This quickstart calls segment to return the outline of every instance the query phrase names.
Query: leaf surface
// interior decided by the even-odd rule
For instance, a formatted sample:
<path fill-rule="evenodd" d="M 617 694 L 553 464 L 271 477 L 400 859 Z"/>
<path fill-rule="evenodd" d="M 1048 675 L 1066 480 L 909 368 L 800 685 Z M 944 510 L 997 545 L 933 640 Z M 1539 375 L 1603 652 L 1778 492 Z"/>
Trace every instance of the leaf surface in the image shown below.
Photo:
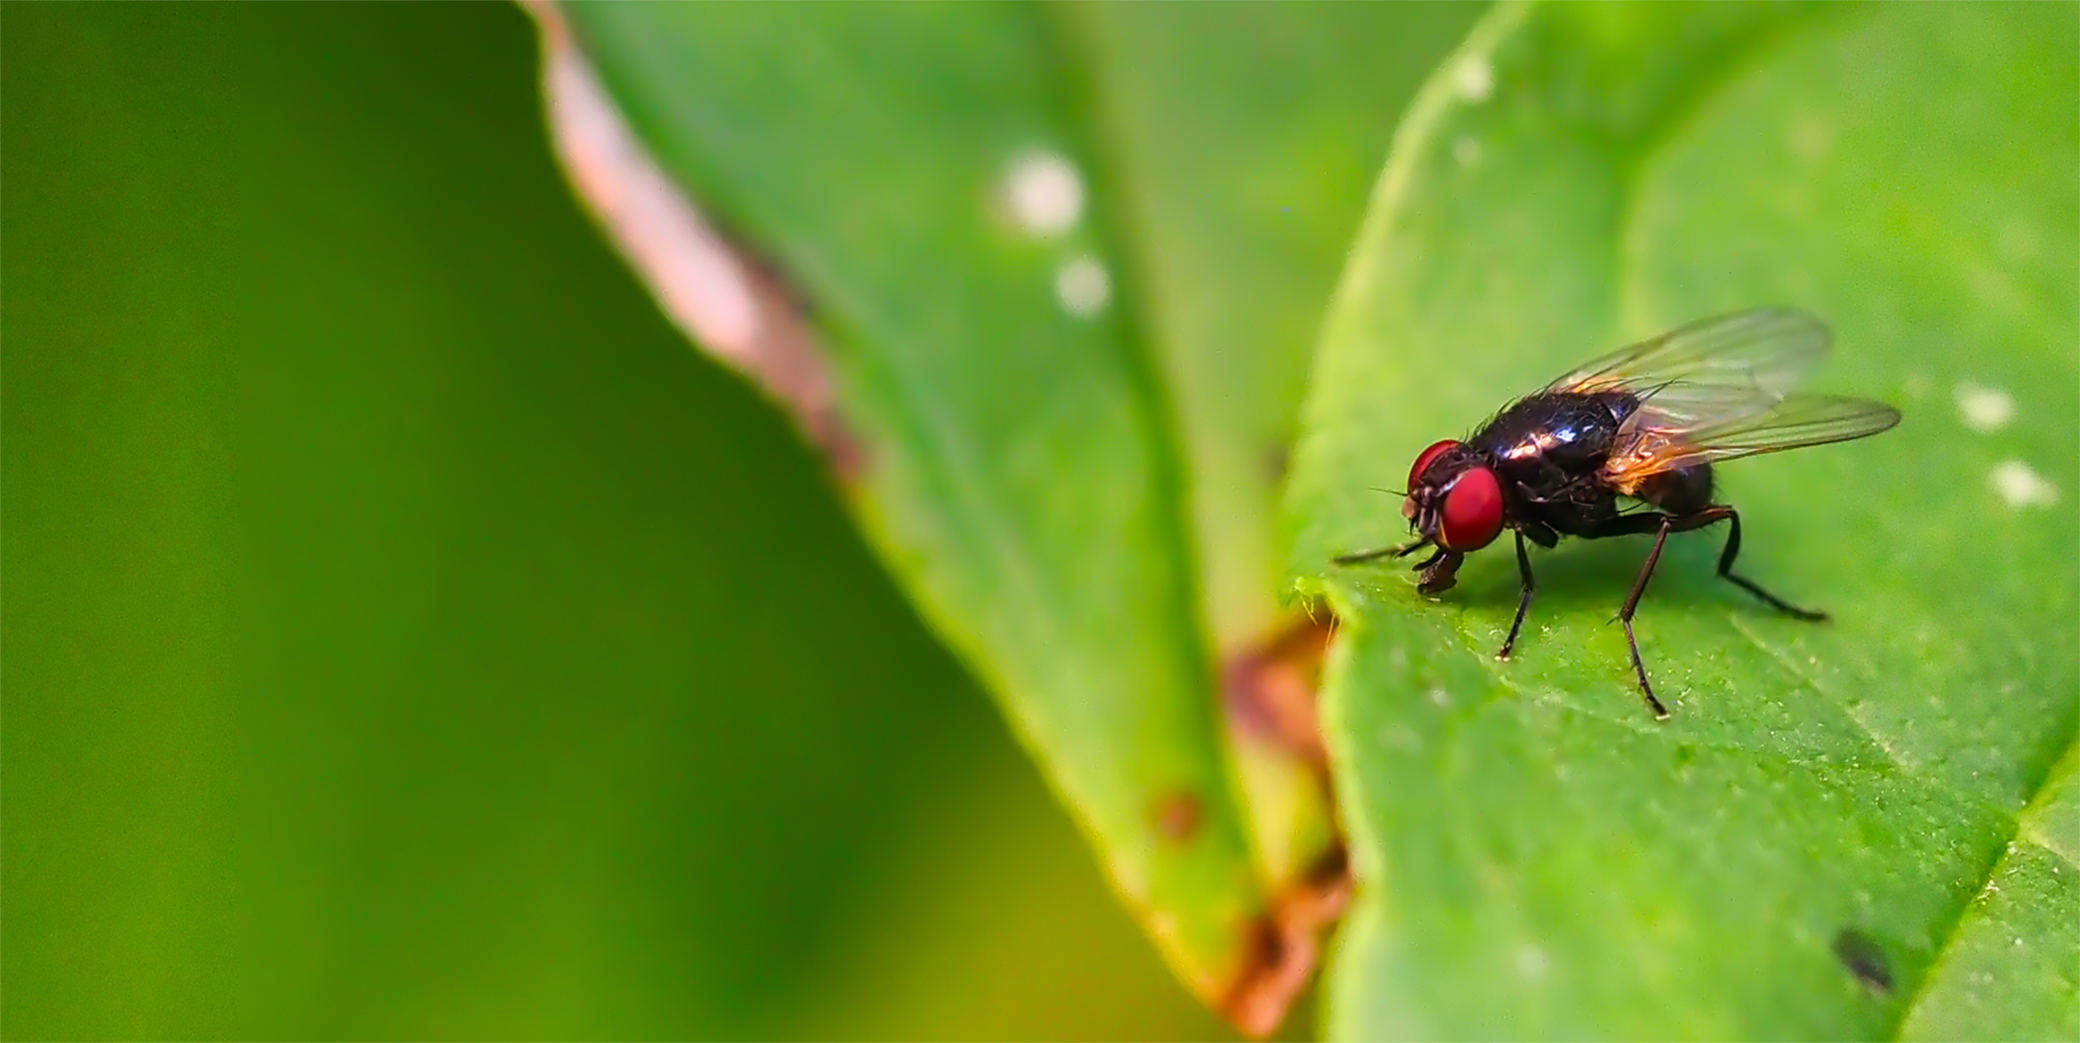
<path fill-rule="evenodd" d="M 1332 976 L 1329 1024 L 1334 1037 L 2070 1037 L 2080 954 L 2080 871 L 2072 862 L 2071 768 L 2076 721 L 2075 493 L 2080 491 L 2080 380 L 2076 380 L 2076 22 L 2072 6 L 1507 6 L 1491 14 L 1424 89 L 1403 126 L 1328 320 L 1287 500 L 1296 577 L 1329 597 L 1347 627 L 1331 658 L 1324 708 L 1361 894 Z M 1468 561 L 1455 591 L 1429 601 L 1393 566 L 1331 570 L 1330 557 L 1401 538 L 1396 489 L 1421 447 L 1472 431 L 1491 411 L 1597 353 L 1704 315 L 1760 305 L 1802 306 L 1833 324 L 1838 347 L 1811 387 L 1896 402 L 1907 421 L 1879 439 L 1736 462 L 1722 471 L 1719 496 L 1743 512 L 1742 573 L 1836 618 L 1817 627 L 1780 617 L 1711 576 L 1723 531 L 1674 536 L 1638 617 L 1640 646 L 1673 719 L 1655 723 L 1632 685 L 1622 630 L 1609 624 L 1647 549 L 1643 540 L 1572 542 L 1531 556 L 1539 588 L 1513 661 L 1493 659 L 1517 603 L 1517 570 L 1506 539 Z"/>

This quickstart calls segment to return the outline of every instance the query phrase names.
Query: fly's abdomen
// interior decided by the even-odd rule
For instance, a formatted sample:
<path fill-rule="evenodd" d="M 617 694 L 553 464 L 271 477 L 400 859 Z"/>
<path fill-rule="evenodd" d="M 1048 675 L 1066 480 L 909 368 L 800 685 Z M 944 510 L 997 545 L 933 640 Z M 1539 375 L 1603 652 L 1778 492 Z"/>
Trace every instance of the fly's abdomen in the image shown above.
<path fill-rule="evenodd" d="M 1710 463 L 1698 463 L 1654 474 L 1642 480 L 1634 494 L 1636 498 L 1669 513 L 1678 515 L 1691 514 L 1711 506 L 1714 492 L 1714 478 Z"/>

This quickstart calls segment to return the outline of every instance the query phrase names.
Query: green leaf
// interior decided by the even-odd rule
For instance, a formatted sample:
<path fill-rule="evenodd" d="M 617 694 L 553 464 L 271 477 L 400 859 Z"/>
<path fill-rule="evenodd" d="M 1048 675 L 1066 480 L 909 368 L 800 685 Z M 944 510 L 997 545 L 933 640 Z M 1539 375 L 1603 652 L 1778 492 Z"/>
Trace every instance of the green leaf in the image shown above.
<path fill-rule="evenodd" d="M 1966 911 L 1898 1035 L 1913 1040 L 2080 1038 L 2080 969 L 2073 957 L 2075 867 L 2080 861 L 2080 788 L 2074 748 L 2070 747 L 2021 819 L 2019 831 Z"/>
<path fill-rule="evenodd" d="M 1295 575 L 1330 598 L 1345 624 L 1325 684 L 1327 727 L 1361 892 L 1332 977 L 1329 1024 L 1334 1037 L 2071 1037 L 2080 949 L 2080 872 L 2073 860 L 2071 788 L 2080 594 L 2071 565 L 2080 477 L 2076 201 L 2076 11 L 2071 5 L 1819 7 L 1555 5 L 1498 9 L 1426 86 L 1402 128 L 1331 314 L 1306 410 L 1288 502 Z M 1638 617 L 1642 651 L 1674 718 L 1658 724 L 1641 705 L 1613 616 L 1646 549 L 1642 541 L 1574 543 L 1531 557 L 1540 588 L 1512 662 L 1492 658 L 1517 604 L 1516 566 L 1505 542 L 1469 560 L 1455 591 L 1428 601 L 1392 566 L 1331 570 L 1330 556 L 1398 539 L 1397 488 L 1415 454 L 1594 353 L 1703 315 L 1765 304 L 1799 305 L 1833 324 L 1838 348 L 1814 387 L 1896 401 L 1907 420 L 1880 439 L 1744 461 L 1724 469 L 1719 497 L 1743 510 L 1745 574 L 1836 616 L 1827 626 L 1782 619 L 1712 577 L 1718 533 L 1675 536 Z"/>
<path fill-rule="evenodd" d="M 1312 960 L 1266 941 L 1281 889 L 1336 844 L 1314 764 L 1244 734 L 1249 816 L 1220 712 L 1221 678 L 1288 622 L 1278 608 L 1271 497 L 1298 406 L 1314 325 L 1401 101 L 1478 10 L 1464 7 L 1220 9 L 973 5 L 912 6 L 576 5 L 561 9 L 575 41 L 660 169 L 749 256 L 803 306 L 823 374 L 775 376 L 772 359 L 746 355 L 838 459 L 861 522 L 925 616 L 995 693 L 1185 981 L 1254 1029 L 1269 1026 L 1239 1010 L 1279 961 Z M 1024 176 L 1054 187 L 1031 213 L 1017 203 Z M 1391 41 L 1361 58 L 1349 41 L 1367 34 Z M 819 413 L 821 380 L 834 401 Z"/>

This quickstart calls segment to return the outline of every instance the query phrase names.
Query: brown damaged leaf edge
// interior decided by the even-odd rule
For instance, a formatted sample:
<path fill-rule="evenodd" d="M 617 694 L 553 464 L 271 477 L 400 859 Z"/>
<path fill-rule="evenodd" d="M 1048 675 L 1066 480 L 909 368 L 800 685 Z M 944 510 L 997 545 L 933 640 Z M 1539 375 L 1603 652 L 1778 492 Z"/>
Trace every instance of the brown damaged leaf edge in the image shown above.
<path fill-rule="evenodd" d="M 1323 937 L 1338 922 L 1350 901 L 1352 884 L 1346 851 L 1340 841 L 1298 878 L 1279 888 L 1267 913 L 1252 923 L 1247 965 L 1220 1002 L 1220 1010 L 1238 1029 L 1259 1039 L 1274 1031 L 1311 979 L 1319 962 Z M 1261 644 L 1229 657 L 1221 670 L 1224 709 L 1232 727 L 1286 749 L 1307 766 L 1333 812 L 1335 802 L 1316 710 L 1322 663 L 1338 623 L 1324 605 L 1310 603 L 1304 615 L 1292 620 Z"/>
<path fill-rule="evenodd" d="M 829 366 L 808 319 L 807 307 L 774 267 L 722 233 L 672 183 L 637 140 L 583 56 L 573 47 L 559 11 L 546 0 L 522 0 L 522 7 L 536 20 L 542 45 L 542 80 L 548 120 L 556 151 L 574 189 L 667 316 L 695 345 L 756 381 L 788 411 L 843 485 L 853 483 L 865 465 L 863 446 L 839 415 Z"/>
<path fill-rule="evenodd" d="M 1311 606 L 1305 615 L 1289 622 L 1263 643 L 1228 658 L 1221 669 L 1224 709 L 1230 721 L 1243 733 L 1270 741 L 1299 757 L 1315 771 L 1323 787 L 1328 786 L 1326 753 L 1320 735 L 1316 706 L 1322 661 L 1335 630 L 1335 619 L 1324 606 Z"/>
<path fill-rule="evenodd" d="M 1253 923 L 1248 962 L 1243 976 L 1223 998 L 1219 1009 L 1239 1030 L 1261 1039 L 1275 1030 L 1312 977 L 1319 960 L 1323 936 L 1336 924 L 1349 904 L 1353 886 L 1345 848 L 1339 843 L 1304 875 L 1274 896 L 1270 913 Z"/>

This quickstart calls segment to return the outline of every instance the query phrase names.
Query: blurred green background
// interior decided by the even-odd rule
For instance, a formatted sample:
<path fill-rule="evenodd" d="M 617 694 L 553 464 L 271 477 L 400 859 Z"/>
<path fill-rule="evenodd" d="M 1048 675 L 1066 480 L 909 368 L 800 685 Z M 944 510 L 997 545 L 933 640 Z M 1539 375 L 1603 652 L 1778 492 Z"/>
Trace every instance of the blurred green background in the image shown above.
<path fill-rule="evenodd" d="M 744 383 L 689 349 L 577 211 L 544 143 L 530 26 L 512 6 L 479 5 L 13 5 L 7 9 L 0 379 L 4 678 L 0 1030 L 7 1037 L 1208 1037 L 1227 1033 L 1171 982 L 984 699 L 919 624 L 865 551 L 787 423 Z"/>

